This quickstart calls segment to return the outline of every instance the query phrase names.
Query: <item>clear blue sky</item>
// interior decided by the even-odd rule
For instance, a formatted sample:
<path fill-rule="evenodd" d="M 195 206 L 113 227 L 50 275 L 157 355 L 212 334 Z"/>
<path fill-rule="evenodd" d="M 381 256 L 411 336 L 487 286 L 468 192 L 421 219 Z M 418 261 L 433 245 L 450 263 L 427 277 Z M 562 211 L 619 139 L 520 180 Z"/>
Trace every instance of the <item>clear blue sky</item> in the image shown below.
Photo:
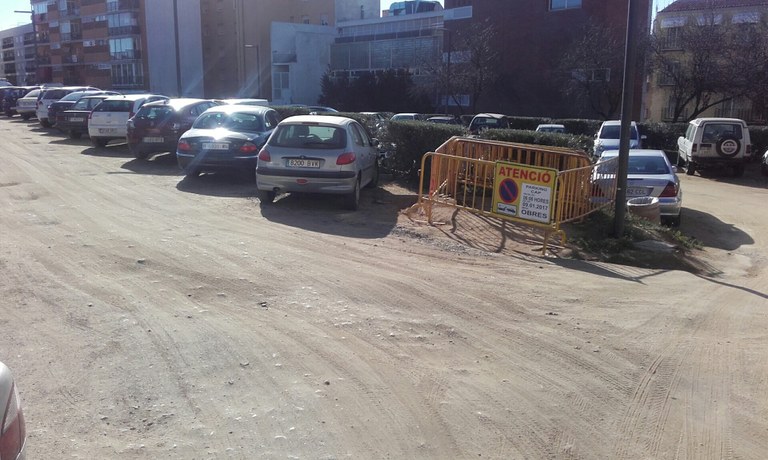
<path fill-rule="evenodd" d="M 25 14 L 17 13 L 12 12 L 15 10 L 23 10 L 28 11 L 32 8 L 29 0 L 0 0 L 0 30 L 4 30 L 28 23 L 30 22 L 30 16 Z M 657 8 L 662 9 L 674 0 L 653 0 L 655 6 L 654 13 Z M 383 8 L 387 8 L 393 0 L 382 0 L 381 4 Z M 603 0 L 606 1 L 616 1 L 614 0 Z"/>

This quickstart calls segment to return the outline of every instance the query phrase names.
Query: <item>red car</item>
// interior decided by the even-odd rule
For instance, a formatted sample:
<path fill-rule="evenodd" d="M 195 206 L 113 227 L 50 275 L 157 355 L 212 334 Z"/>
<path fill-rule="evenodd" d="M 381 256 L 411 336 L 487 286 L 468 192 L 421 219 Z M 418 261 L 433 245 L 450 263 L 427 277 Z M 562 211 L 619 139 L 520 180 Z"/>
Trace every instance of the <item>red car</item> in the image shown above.
<path fill-rule="evenodd" d="M 24 418 L 20 400 L 18 395 L 18 391 L 14 381 L 13 376 L 9 368 L 0 361 L 0 460 L 21 460 L 25 459 L 26 432 Z"/>

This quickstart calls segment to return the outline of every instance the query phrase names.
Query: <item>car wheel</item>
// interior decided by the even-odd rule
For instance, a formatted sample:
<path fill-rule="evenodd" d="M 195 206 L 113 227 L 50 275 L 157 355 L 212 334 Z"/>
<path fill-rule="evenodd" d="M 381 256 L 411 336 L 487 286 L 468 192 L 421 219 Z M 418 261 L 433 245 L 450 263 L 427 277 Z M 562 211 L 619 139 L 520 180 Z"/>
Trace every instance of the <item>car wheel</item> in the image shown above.
<path fill-rule="evenodd" d="M 68 134 L 70 139 L 79 139 L 82 137 L 82 133 L 78 131 L 72 130 L 70 130 Z"/>
<path fill-rule="evenodd" d="M 379 178 L 379 168 L 378 161 L 374 164 L 374 169 L 373 174 L 371 180 L 366 186 L 366 188 L 374 188 L 378 186 Z"/>
<path fill-rule="evenodd" d="M 360 192 L 360 177 L 355 181 L 355 186 L 353 191 L 346 196 L 345 203 L 345 207 L 350 210 L 355 211 L 359 208 Z"/>
<path fill-rule="evenodd" d="M 745 169 L 745 165 L 743 164 L 738 164 L 740 165 L 735 165 L 733 168 L 733 177 L 741 177 L 744 175 Z"/>
<path fill-rule="evenodd" d="M 276 196 L 276 194 L 274 191 L 258 190 L 257 195 L 260 201 L 261 205 L 269 205 L 273 204 Z"/>
<path fill-rule="evenodd" d="M 129 144 L 129 149 L 130 151 L 137 160 L 143 160 L 147 158 L 148 157 L 148 153 L 142 150 L 138 145 L 134 144 Z"/>
<path fill-rule="evenodd" d="M 31 117 L 31 115 L 25 114 L 20 117 L 25 121 L 28 121 Z"/>
<path fill-rule="evenodd" d="M 40 120 L 40 122 L 41 126 L 45 128 L 49 128 L 52 126 L 50 122 L 47 120 Z"/>
<path fill-rule="evenodd" d="M 686 175 L 692 176 L 695 172 L 695 165 L 693 162 L 689 161 L 687 164 L 686 169 Z"/>

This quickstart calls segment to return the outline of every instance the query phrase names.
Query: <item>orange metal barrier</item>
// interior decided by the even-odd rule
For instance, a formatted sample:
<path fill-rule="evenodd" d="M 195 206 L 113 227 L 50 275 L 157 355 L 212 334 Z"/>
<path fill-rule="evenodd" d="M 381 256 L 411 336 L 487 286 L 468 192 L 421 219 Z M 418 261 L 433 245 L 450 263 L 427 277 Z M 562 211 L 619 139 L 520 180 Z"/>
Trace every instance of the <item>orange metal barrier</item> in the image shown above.
<path fill-rule="evenodd" d="M 615 200 L 616 182 L 615 174 L 596 174 L 595 167 L 585 153 L 562 148 L 500 142 L 469 138 L 453 137 L 439 147 L 437 152 L 429 152 L 423 156 L 420 178 L 418 206 L 425 212 L 428 222 L 433 225 L 432 207 L 436 204 L 455 208 L 539 228 L 545 231 L 543 251 L 547 250 L 548 240 L 552 234 L 559 234 L 564 245 L 566 236 L 560 224 L 578 220 L 597 210 L 612 204 Z M 529 166 L 556 169 L 557 175 L 553 196 L 554 205 L 549 223 L 541 223 L 516 217 L 505 216 L 492 212 L 494 192 L 494 177 L 497 160 Z M 610 171 L 617 159 L 613 159 L 608 162 L 601 163 L 601 167 Z M 425 177 L 429 176 L 429 183 L 425 184 Z M 427 194 L 424 188 L 428 185 Z"/>

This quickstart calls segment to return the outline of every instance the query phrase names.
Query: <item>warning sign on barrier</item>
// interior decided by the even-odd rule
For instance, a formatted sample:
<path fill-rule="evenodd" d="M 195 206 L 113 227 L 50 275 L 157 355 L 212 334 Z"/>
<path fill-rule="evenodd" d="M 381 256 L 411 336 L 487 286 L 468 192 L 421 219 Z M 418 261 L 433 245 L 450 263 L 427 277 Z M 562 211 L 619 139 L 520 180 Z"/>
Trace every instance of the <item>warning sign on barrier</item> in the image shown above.
<path fill-rule="evenodd" d="M 557 175 L 557 169 L 542 168 L 507 162 L 497 162 L 495 168 L 495 187 L 492 208 L 491 212 L 499 215 L 543 223 L 550 223 L 552 211 L 554 207 L 553 192 Z"/>

